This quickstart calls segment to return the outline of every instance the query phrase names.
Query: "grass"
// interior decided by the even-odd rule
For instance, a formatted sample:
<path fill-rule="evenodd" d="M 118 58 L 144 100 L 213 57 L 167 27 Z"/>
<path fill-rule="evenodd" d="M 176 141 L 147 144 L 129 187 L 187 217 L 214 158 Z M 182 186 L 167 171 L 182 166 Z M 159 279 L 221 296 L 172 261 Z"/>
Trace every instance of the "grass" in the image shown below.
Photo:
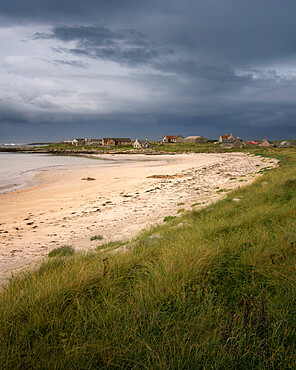
<path fill-rule="evenodd" d="M 281 161 L 280 167 L 265 173 L 253 184 L 228 193 L 226 198 L 206 208 L 167 218 L 166 222 L 143 231 L 133 242 L 128 253 L 110 253 L 104 249 L 90 253 L 77 253 L 66 258 L 51 258 L 45 261 L 38 270 L 15 276 L 3 289 L 0 302 L 0 361 L 2 368 L 71 368 L 76 369 L 107 368 L 160 369 L 197 368 L 233 368 L 242 369 L 265 368 L 295 368 L 296 324 L 295 288 L 296 284 L 296 222 L 295 218 L 296 200 L 296 150 L 272 150 L 267 153 L 264 149 L 253 154 L 264 156 L 277 156 Z M 232 198 L 241 198 L 240 203 L 233 202 Z M 183 228 L 175 227 L 182 222 Z M 151 238 L 154 234 L 162 237 Z"/>
<path fill-rule="evenodd" d="M 109 242 L 96 247 L 96 250 L 99 251 L 105 250 L 106 251 L 111 251 L 120 247 L 127 244 L 127 242 L 117 241 L 111 241 L 113 242 Z"/>
<path fill-rule="evenodd" d="M 65 151 L 74 152 L 105 152 L 128 151 L 133 149 L 133 145 L 124 145 L 116 146 L 112 147 L 112 146 L 108 147 L 102 146 L 98 146 L 84 145 L 74 146 L 70 144 L 54 143 L 53 143 L 46 146 L 39 147 L 38 149 L 47 150 L 51 152 Z"/>
<path fill-rule="evenodd" d="M 91 181 L 95 181 L 95 178 L 89 177 L 85 177 L 87 178 L 82 178 L 82 180 Z"/>
<path fill-rule="evenodd" d="M 67 245 L 57 248 L 53 249 L 48 255 L 48 257 L 59 257 L 70 256 L 74 254 L 75 252 L 74 248 L 71 246 Z"/>
<path fill-rule="evenodd" d="M 103 236 L 99 235 L 94 235 L 96 236 L 92 236 L 90 239 L 90 241 L 98 240 L 102 240 L 103 238 Z"/>
<path fill-rule="evenodd" d="M 218 189 L 216 193 L 218 193 L 227 192 L 231 190 L 229 189 L 219 189 L 219 191 Z M 243 179 L 242 181 L 244 181 Z"/>
<path fill-rule="evenodd" d="M 166 216 L 163 221 L 163 222 L 167 222 L 172 220 L 176 218 L 176 216 Z"/>
<path fill-rule="evenodd" d="M 195 207 L 195 206 L 203 204 L 200 202 L 195 202 L 197 203 L 193 203 L 191 206 L 191 207 Z"/>

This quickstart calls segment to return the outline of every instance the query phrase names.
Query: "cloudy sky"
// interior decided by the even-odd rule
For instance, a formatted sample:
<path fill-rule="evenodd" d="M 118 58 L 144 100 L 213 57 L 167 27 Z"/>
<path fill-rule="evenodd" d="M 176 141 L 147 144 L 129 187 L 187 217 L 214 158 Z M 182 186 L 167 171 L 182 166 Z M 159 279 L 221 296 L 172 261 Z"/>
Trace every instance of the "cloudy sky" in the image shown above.
<path fill-rule="evenodd" d="M 0 142 L 54 141 L 82 136 L 87 137 L 122 136 L 157 139 L 167 134 L 200 135 L 213 138 L 227 132 L 246 139 L 266 137 L 271 139 L 296 138 L 296 0 L 82 0 L 0 0 Z"/>

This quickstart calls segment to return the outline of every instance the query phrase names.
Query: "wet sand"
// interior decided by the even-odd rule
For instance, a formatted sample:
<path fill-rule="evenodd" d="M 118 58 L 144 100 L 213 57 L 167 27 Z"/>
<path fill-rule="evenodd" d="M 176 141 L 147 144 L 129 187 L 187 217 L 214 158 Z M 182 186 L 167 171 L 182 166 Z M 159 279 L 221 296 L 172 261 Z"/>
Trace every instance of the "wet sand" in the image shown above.
<path fill-rule="evenodd" d="M 4 281 L 12 272 L 39 260 L 53 249 L 63 245 L 71 245 L 76 249 L 91 249 L 102 243 L 122 239 L 129 240 L 141 230 L 151 224 L 162 221 L 165 216 L 175 215 L 180 208 L 192 209 L 191 204 L 200 203 L 196 208 L 203 207 L 225 196 L 226 192 L 217 192 L 221 189 L 232 189 L 250 183 L 258 176 L 257 172 L 262 168 L 276 165 L 276 160 L 268 160 L 240 153 L 230 153 L 228 154 L 185 154 L 170 156 L 120 155 L 126 162 L 103 168 L 93 166 L 73 167 L 44 172 L 38 175 L 42 184 L 32 188 L 7 194 L 0 195 L 0 280 Z M 103 240 L 90 241 L 90 236 L 101 235 Z M 81 180 L 88 177 L 95 178 L 93 181 Z"/>

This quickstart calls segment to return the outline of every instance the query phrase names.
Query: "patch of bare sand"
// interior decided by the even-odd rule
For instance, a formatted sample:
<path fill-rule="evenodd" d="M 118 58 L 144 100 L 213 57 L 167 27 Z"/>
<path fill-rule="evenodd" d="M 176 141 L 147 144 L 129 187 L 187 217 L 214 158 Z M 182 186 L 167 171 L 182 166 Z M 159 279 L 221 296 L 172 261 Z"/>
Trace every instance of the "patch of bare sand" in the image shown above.
<path fill-rule="evenodd" d="M 258 176 L 257 172 L 262 168 L 277 165 L 275 160 L 270 161 L 240 153 L 227 154 L 191 154 L 156 156 L 132 155 L 119 157 L 129 162 L 113 164 L 109 167 L 78 167 L 45 172 L 40 175 L 44 183 L 36 187 L 0 196 L 0 280 L 8 276 L 10 272 L 38 260 L 52 249 L 67 244 L 79 249 L 91 249 L 102 243 L 122 239 L 129 239 L 144 228 L 158 221 L 162 221 L 165 216 L 175 214 L 181 208 L 191 208 L 192 204 L 197 203 L 197 207 L 203 207 L 223 197 L 226 189 L 231 189 L 250 183 Z M 103 241 L 90 241 L 90 236 L 103 235 Z M 92 181 L 81 181 L 88 178 L 96 179 Z"/>

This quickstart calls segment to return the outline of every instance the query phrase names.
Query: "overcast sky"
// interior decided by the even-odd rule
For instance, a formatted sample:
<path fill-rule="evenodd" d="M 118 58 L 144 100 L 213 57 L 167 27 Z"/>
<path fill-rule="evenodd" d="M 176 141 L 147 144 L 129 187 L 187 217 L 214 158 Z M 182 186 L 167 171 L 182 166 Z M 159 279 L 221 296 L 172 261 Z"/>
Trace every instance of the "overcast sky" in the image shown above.
<path fill-rule="evenodd" d="M 88 137 L 118 136 L 157 139 L 166 134 L 199 135 L 215 138 L 228 131 L 245 139 L 266 137 L 270 139 L 296 138 L 296 0 L 90 0 L 0 0 L 0 142 L 57 141 L 63 139 L 71 139 L 77 136 Z"/>

